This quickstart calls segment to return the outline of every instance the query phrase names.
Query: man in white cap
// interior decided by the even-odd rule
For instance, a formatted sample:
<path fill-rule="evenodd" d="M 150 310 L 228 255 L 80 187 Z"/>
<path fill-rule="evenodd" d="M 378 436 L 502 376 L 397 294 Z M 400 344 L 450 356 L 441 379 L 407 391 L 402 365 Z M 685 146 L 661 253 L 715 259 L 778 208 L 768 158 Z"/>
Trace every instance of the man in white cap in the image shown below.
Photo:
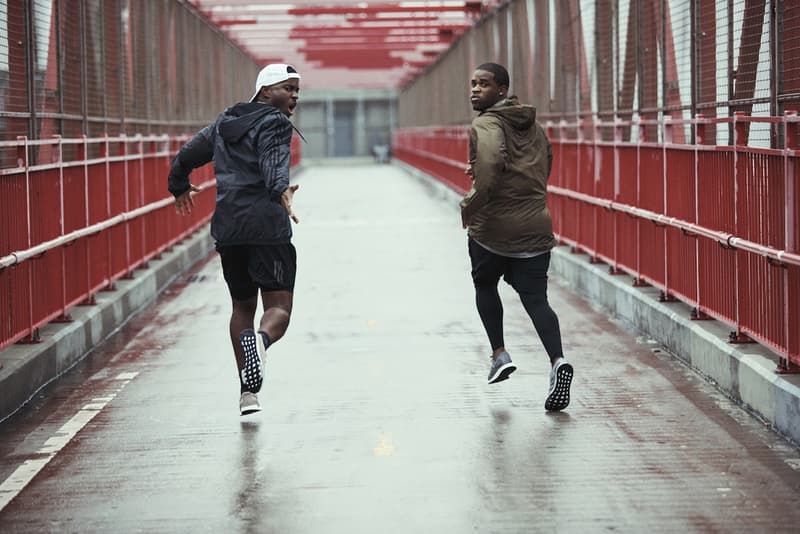
<path fill-rule="evenodd" d="M 240 388 L 240 414 L 244 415 L 261 410 L 257 395 L 264 379 L 263 360 L 267 349 L 284 335 L 288 326 L 292 309 L 296 267 L 296 251 L 291 242 L 292 232 L 290 221 L 299 222 L 292 209 L 293 196 L 298 186 L 289 184 L 290 150 L 293 126 L 289 119 L 298 101 L 300 75 L 290 64 L 269 64 L 258 73 L 253 96 L 249 102 L 236 104 L 220 114 L 215 122 L 204 128 L 182 147 L 174 159 L 169 176 L 169 191 L 174 195 L 177 214 L 190 214 L 193 206 L 192 194 L 200 190 L 188 181 L 192 170 L 213 160 L 217 185 L 216 206 L 211 223 L 211 232 L 221 258 L 223 273 L 232 301 L 230 335 L 239 372 Z M 257 328 L 253 329 L 259 291 L 264 311 Z"/>

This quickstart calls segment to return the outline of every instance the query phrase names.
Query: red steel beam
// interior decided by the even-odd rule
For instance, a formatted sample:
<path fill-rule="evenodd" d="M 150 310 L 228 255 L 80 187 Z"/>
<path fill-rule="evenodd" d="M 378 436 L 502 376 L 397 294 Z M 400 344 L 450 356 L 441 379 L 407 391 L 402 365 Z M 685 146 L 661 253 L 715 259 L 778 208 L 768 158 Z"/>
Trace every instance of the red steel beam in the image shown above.
<path fill-rule="evenodd" d="M 406 26 L 384 27 L 340 27 L 300 28 L 295 27 L 290 30 L 289 35 L 292 38 L 306 38 L 320 36 L 351 36 L 378 35 L 435 35 L 442 32 L 458 33 L 468 26 L 431 26 L 410 27 Z"/>
<path fill-rule="evenodd" d="M 448 17 L 444 18 L 434 15 L 407 15 L 383 16 L 369 15 L 361 16 L 351 15 L 343 17 L 331 16 L 322 18 L 318 17 L 295 16 L 288 14 L 283 14 L 279 17 L 248 15 L 250 16 L 234 13 L 225 13 L 223 14 L 208 14 L 208 18 L 216 24 L 224 25 L 249 24 L 263 24 L 267 25 L 282 24 L 306 24 L 316 26 L 323 24 L 357 24 L 361 23 L 366 24 L 379 22 L 384 23 L 403 23 L 414 24 L 420 22 L 428 22 L 450 24 L 461 24 L 470 25 L 471 18 L 465 17 Z"/>
<path fill-rule="evenodd" d="M 237 21 L 223 23 L 228 25 L 240 23 L 244 25 L 256 25 L 268 27 L 279 26 L 283 26 L 288 27 L 300 24 L 312 23 L 317 24 L 340 24 L 345 20 L 340 17 L 314 17 L 310 18 L 304 17 L 296 17 L 286 14 L 282 14 L 279 16 L 244 16 L 231 14 L 216 15 L 208 14 L 209 20 L 215 24 L 219 24 L 223 21 Z"/>
<path fill-rule="evenodd" d="M 659 77 L 658 62 L 658 37 L 661 30 L 659 22 L 660 18 L 659 0 L 642 0 L 639 4 L 641 9 L 638 21 L 641 31 L 639 35 L 639 63 L 641 67 L 639 74 L 639 108 L 653 110 L 659 106 L 658 97 L 658 81 Z M 647 141 L 657 141 L 656 128 L 650 125 L 644 127 Z M 656 119 L 658 114 L 654 111 L 648 111 L 641 114 L 644 119 Z M 646 23 L 649 27 L 643 27 Z"/>
<path fill-rule="evenodd" d="M 785 110 L 798 110 L 800 104 L 800 25 L 796 24 L 784 24 L 781 36 L 781 48 L 783 52 L 783 73 L 784 71 L 782 94 L 793 95 L 791 102 L 787 101 L 785 105 Z M 800 21 L 800 5 L 796 2 L 783 2 L 783 21 Z"/>
<path fill-rule="evenodd" d="M 540 72 L 545 73 L 550 72 L 550 62 L 551 62 L 549 30 L 552 17 L 549 2 L 533 2 L 534 11 L 533 28 L 534 42 L 533 64 L 530 69 L 531 74 Z M 533 89 L 533 103 L 544 106 L 551 101 L 549 83 L 542 83 L 537 76 L 535 84 L 532 77 L 531 85 Z"/>
<path fill-rule="evenodd" d="M 314 44 L 312 43 L 297 49 L 301 52 L 316 51 L 346 51 L 351 54 L 357 53 L 358 54 L 371 50 L 387 50 L 385 51 L 415 50 L 421 44 L 434 44 L 432 43 L 379 43 L 369 44 L 367 49 L 364 44 Z"/>
<path fill-rule="evenodd" d="M 453 5 L 441 5 L 405 6 L 394 4 L 381 4 L 363 5 L 359 4 L 306 7 L 297 7 L 288 9 L 287 12 L 293 15 L 332 15 L 367 14 L 400 13 L 431 13 L 454 12 L 463 12 L 475 14 L 480 14 L 482 10 L 482 2 L 465 2 L 463 6 Z"/>
<path fill-rule="evenodd" d="M 385 44 L 389 45 L 394 44 L 413 44 L 436 43 L 449 42 L 449 39 L 438 35 L 432 36 L 414 36 L 410 37 L 402 36 L 372 37 L 321 37 L 308 39 L 304 39 L 306 46 L 329 45 L 354 45 L 362 46 L 366 45 Z"/>
<path fill-rule="evenodd" d="M 431 26 L 431 28 L 419 29 L 408 31 L 398 31 L 394 30 L 376 29 L 379 31 L 369 31 L 349 29 L 326 31 L 306 31 L 300 32 L 293 29 L 289 33 L 289 38 L 302 39 L 309 39 L 325 37 L 365 37 L 404 36 L 414 37 L 423 36 L 435 36 L 439 34 L 440 29 Z"/>
<path fill-rule="evenodd" d="M 619 117 L 625 120 L 630 120 L 632 114 L 629 112 L 633 107 L 637 68 L 637 46 L 639 27 L 637 16 L 636 2 L 630 2 L 628 12 L 628 20 L 624 59 L 622 82 L 618 92 L 618 110 L 623 110 Z M 624 137 L 627 139 L 628 126 L 626 126 Z"/>
<path fill-rule="evenodd" d="M 441 28 L 466 29 L 472 26 L 467 22 L 450 21 L 442 22 L 436 22 L 412 20 L 408 20 L 392 24 L 375 24 L 376 21 L 367 22 L 342 24 L 298 25 L 293 26 L 293 30 L 300 31 L 335 31 L 339 29 L 371 31 L 375 31 L 399 29 L 418 29 Z"/>
<path fill-rule="evenodd" d="M 664 106 L 676 108 L 669 113 L 675 119 L 682 119 L 682 111 L 678 109 L 681 105 L 681 101 L 673 35 L 670 11 L 666 8 L 662 13 L 658 6 L 654 4 L 653 9 L 649 10 L 649 27 L 658 28 L 656 36 L 661 54 L 660 58 L 664 69 L 665 82 L 662 86 Z M 684 127 L 672 128 L 672 143 L 685 143 Z"/>
<path fill-rule="evenodd" d="M 738 60 L 739 62 L 736 68 L 735 89 L 732 97 L 734 101 L 752 99 L 755 94 L 758 60 L 762 41 L 761 37 L 765 13 L 765 0 L 745 0 L 744 14 L 742 22 Z M 741 111 L 748 115 L 752 113 L 752 103 L 746 103 L 731 106 L 731 112 Z M 742 130 L 745 136 L 743 143 L 747 144 L 749 136 L 749 123 L 745 123 Z"/>
<path fill-rule="evenodd" d="M 696 97 L 697 103 L 712 103 L 716 101 L 717 93 L 716 51 L 717 45 L 716 0 L 698 0 L 698 15 L 697 20 L 698 28 L 696 40 L 697 53 L 696 58 L 697 63 L 695 67 L 697 83 Z M 716 117 L 717 111 L 716 107 L 703 107 L 702 114 L 707 117 Z M 712 129 L 716 131 L 717 124 L 712 124 Z M 716 134 L 710 138 L 716 140 Z"/>
<path fill-rule="evenodd" d="M 244 19 L 225 18 L 221 18 L 211 17 L 212 22 L 216 25 L 222 27 L 226 26 L 241 25 L 251 25 L 258 24 L 259 20 L 254 18 Z"/>
<path fill-rule="evenodd" d="M 376 16 L 372 15 L 362 16 L 351 15 L 346 17 L 345 20 L 348 24 L 367 23 L 374 23 L 378 22 L 385 23 L 393 22 L 398 23 L 406 22 L 410 23 L 419 22 L 446 22 L 458 20 L 468 20 L 464 18 L 456 19 L 451 18 L 443 19 L 441 17 L 430 15 L 406 16 Z"/>
<path fill-rule="evenodd" d="M 450 23 L 445 25 L 437 23 L 427 23 L 425 24 L 404 25 L 396 24 L 360 25 L 334 26 L 336 25 L 314 26 L 303 25 L 286 28 L 291 25 L 266 27 L 259 24 L 251 25 L 245 25 L 235 30 L 235 35 L 247 35 L 269 33 L 286 35 L 287 29 L 292 36 L 307 32 L 314 32 L 327 34 L 343 31 L 357 33 L 382 33 L 406 31 L 411 32 L 426 31 L 451 31 L 455 33 L 460 33 L 469 28 L 470 24 Z"/>
<path fill-rule="evenodd" d="M 338 67 L 363 70 L 386 69 L 401 67 L 404 65 L 403 59 L 387 55 L 371 55 L 357 58 L 347 54 L 339 55 L 326 55 L 312 55 L 307 58 L 312 61 L 318 61 L 322 67 Z"/>
<path fill-rule="evenodd" d="M 597 91 L 598 107 L 601 118 L 608 118 L 613 115 L 614 92 L 613 51 L 613 38 L 614 34 L 613 27 L 614 22 L 612 8 L 615 3 L 611 0 L 597 0 L 595 11 L 595 71 L 597 75 Z"/>

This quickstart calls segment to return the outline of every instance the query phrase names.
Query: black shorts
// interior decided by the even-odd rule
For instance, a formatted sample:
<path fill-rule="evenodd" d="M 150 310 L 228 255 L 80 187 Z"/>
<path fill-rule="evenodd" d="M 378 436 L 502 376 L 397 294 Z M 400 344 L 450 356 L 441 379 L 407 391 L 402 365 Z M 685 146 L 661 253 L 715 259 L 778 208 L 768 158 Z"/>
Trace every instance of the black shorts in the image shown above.
<path fill-rule="evenodd" d="M 501 277 L 519 293 L 546 294 L 549 267 L 551 256 L 550 251 L 530 258 L 512 258 L 499 255 L 488 250 L 472 239 L 468 237 L 468 248 L 472 266 L 472 276 L 475 287 L 486 286 L 497 286 Z"/>
<path fill-rule="evenodd" d="M 296 250 L 291 243 L 272 245 L 231 245 L 223 246 L 217 245 L 217 250 L 221 258 L 224 278 L 228 286 L 231 297 L 236 300 L 247 300 L 257 295 L 259 289 L 265 291 L 286 291 L 293 292 L 294 288 L 296 272 Z"/>

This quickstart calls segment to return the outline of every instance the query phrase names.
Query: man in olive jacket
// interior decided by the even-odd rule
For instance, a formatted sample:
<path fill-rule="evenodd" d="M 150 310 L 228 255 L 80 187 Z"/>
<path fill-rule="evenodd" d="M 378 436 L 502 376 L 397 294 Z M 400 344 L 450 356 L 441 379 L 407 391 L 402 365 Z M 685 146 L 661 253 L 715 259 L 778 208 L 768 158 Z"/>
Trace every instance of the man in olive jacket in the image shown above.
<path fill-rule="evenodd" d="M 516 368 L 506 350 L 503 335 L 503 310 L 497 287 L 501 276 L 515 289 L 532 321 L 551 361 L 550 386 L 545 403 L 546 410 L 557 411 L 568 407 L 573 368 L 564 358 L 558 319 L 547 300 L 547 275 L 550 259 L 550 250 L 556 243 L 546 202 L 546 186 L 552 163 L 551 146 L 542 127 L 536 121 L 536 109 L 532 106 L 520 104 L 515 96 L 508 96 L 509 76 L 506 68 L 495 63 L 486 63 L 475 69 L 471 81 L 471 104 L 479 114 L 472 122 L 470 133 L 468 173 L 472 176 L 473 186 L 461 202 L 462 224 L 468 231 L 468 243 L 478 311 L 491 343 L 492 353 L 488 383 L 493 384 L 507 379 Z"/>

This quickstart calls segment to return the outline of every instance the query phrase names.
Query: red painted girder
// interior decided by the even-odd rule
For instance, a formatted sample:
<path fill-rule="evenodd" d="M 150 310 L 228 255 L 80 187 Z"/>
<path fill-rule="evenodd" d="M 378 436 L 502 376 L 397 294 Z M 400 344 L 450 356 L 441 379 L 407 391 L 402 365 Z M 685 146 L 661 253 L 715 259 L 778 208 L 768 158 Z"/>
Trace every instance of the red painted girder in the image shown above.
<path fill-rule="evenodd" d="M 213 17 L 212 21 L 215 25 L 220 26 L 245 25 L 259 24 L 258 20 L 254 18 L 244 19 L 236 19 L 232 18 L 228 19 L 224 18 L 219 18 Z"/>
<path fill-rule="evenodd" d="M 354 29 L 346 28 L 337 30 L 323 31 L 312 30 L 308 31 L 299 31 L 292 29 L 289 33 L 289 38 L 310 39 L 321 37 L 372 37 L 395 36 L 425 36 L 438 35 L 441 29 L 434 27 L 424 28 L 400 31 L 398 30 L 387 30 L 382 28 L 370 29 L 368 32 L 363 29 Z"/>
<path fill-rule="evenodd" d="M 320 45 L 343 45 L 366 46 L 401 43 L 406 44 L 416 44 L 449 42 L 449 39 L 438 35 L 432 36 L 389 36 L 385 38 L 377 37 L 322 37 L 307 39 L 302 39 L 308 47 Z"/>
<path fill-rule="evenodd" d="M 456 30 L 462 30 L 471 27 L 471 24 L 467 22 L 456 22 L 448 20 L 446 23 L 423 21 L 410 21 L 393 24 L 376 24 L 372 22 L 345 24 L 302 25 L 297 25 L 293 26 L 292 31 L 304 32 L 305 31 L 335 31 L 342 30 L 375 31 L 398 30 L 402 29 L 409 30 L 448 28 Z"/>
<path fill-rule="evenodd" d="M 469 20 L 463 17 L 458 19 L 449 17 L 445 20 L 438 16 L 425 14 L 427 15 L 405 16 L 388 16 L 366 15 L 349 15 L 345 17 L 346 22 L 355 24 L 357 23 L 380 22 L 402 22 L 429 21 L 447 22 L 453 20 Z"/>
<path fill-rule="evenodd" d="M 302 37 L 306 35 L 321 35 L 325 36 L 340 35 L 385 35 L 394 34 L 401 35 L 404 33 L 412 34 L 426 32 L 430 34 L 436 34 L 441 29 L 436 26 L 431 26 L 424 28 L 413 28 L 405 32 L 401 29 L 393 28 L 356 28 L 348 27 L 343 31 L 329 30 L 331 31 L 313 29 L 305 31 L 299 31 L 295 28 L 278 27 L 274 28 L 266 28 L 262 29 L 256 26 L 248 26 L 235 29 L 236 35 L 244 35 L 248 36 L 266 34 L 275 35 L 273 34 L 289 35 L 292 37 Z"/>
<path fill-rule="evenodd" d="M 293 28 L 289 33 L 290 38 L 312 38 L 320 36 L 324 37 L 335 36 L 361 36 L 384 35 L 436 35 L 443 32 L 456 33 L 463 31 L 467 26 L 428 26 L 424 27 L 393 27 L 361 28 L 343 27 L 315 28 L 303 29 Z"/>
<path fill-rule="evenodd" d="M 322 56 L 309 56 L 309 60 L 319 62 L 320 66 L 370 70 L 396 68 L 402 67 L 405 64 L 403 59 L 390 56 L 370 56 L 366 58 L 358 58 L 351 56 L 344 55 L 328 56 L 320 55 Z"/>
<path fill-rule="evenodd" d="M 317 68 L 332 69 L 345 69 L 349 71 L 372 71 L 376 70 L 374 66 L 348 65 L 344 65 L 337 63 L 330 63 L 320 62 Z M 396 65 L 392 64 L 380 69 L 381 72 L 392 69 L 397 69 L 402 67 L 402 65 Z M 384 80 L 381 80 L 379 76 L 378 79 L 374 80 L 373 86 L 383 86 Z"/>
<path fill-rule="evenodd" d="M 372 14 L 360 15 L 350 15 L 340 16 L 336 15 L 320 16 L 312 16 L 294 15 L 286 13 L 258 13 L 226 12 L 204 12 L 206 16 L 214 22 L 224 20 L 240 20 L 247 21 L 251 20 L 264 24 L 281 23 L 318 24 L 347 22 L 352 23 L 383 21 L 400 22 L 431 21 L 440 21 L 444 23 L 467 23 L 475 19 L 467 15 L 442 17 L 434 14 L 393 14 L 380 16 Z"/>
<path fill-rule="evenodd" d="M 370 63 L 375 67 L 381 66 L 375 63 L 375 58 L 385 58 L 389 57 L 402 59 L 394 54 L 395 49 L 375 47 L 371 48 L 352 50 L 338 48 L 329 48 L 299 49 L 298 52 L 306 54 L 308 59 L 323 58 L 327 59 L 336 58 L 350 62 Z"/>
<path fill-rule="evenodd" d="M 453 5 L 431 5 L 413 6 L 393 4 L 366 4 L 340 5 L 290 8 L 287 12 L 294 15 L 351 14 L 372 13 L 376 14 L 383 13 L 416 13 L 467 12 L 476 14 L 480 14 L 482 10 L 482 2 L 465 2 L 463 6 Z"/>
<path fill-rule="evenodd" d="M 353 67 L 374 69 L 379 68 L 388 68 L 391 66 L 401 67 L 406 64 L 403 58 L 392 56 L 387 53 L 382 54 L 377 51 L 365 56 L 357 56 L 341 52 L 334 52 L 310 54 L 306 57 L 310 61 L 317 61 L 323 64 L 333 64 L 345 67 Z"/>
<path fill-rule="evenodd" d="M 325 17 L 320 20 L 316 17 L 311 17 L 284 15 L 278 17 L 262 16 L 258 17 L 227 13 L 225 14 L 209 14 L 209 18 L 216 24 L 220 21 L 246 21 L 254 20 L 253 24 L 284 24 L 301 23 L 305 24 L 317 22 L 322 24 L 341 23 L 348 24 L 371 23 L 379 22 L 384 23 L 413 23 L 418 22 L 445 23 L 465 21 L 470 20 L 463 17 L 442 19 L 441 17 L 433 15 L 407 16 L 347 16 L 343 18 L 333 16 Z M 239 22 L 231 22 L 227 24 L 235 24 Z"/>
<path fill-rule="evenodd" d="M 293 26 L 285 22 L 281 24 L 245 23 L 236 28 L 235 33 L 286 32 L 289 26 L 292 32 L 301 31 L 312 31 L 323 32 L 344 31 L 385 32 L 399 30 L 413 31 L 418 30 L 434 30 L 443 29 L 461 33 L 472 26 L 468 23 L 448 22 L 444 24 L 434 21 L 426 21 L 415 23 L 400 23 L 381 21 L 376 21 L 358 24 L 334 25 L 326 20 L 327 24 L 318 26 L 310 25 Z M 227 26 L 236 25 L 235 23 L 226 23 Z"/>
<path fill-rule="evenodd" d="M 302 52 L 315 51 L 346 51 L 351 54 L 371 50 L 385 50 L 389 51 L 396 50 L 415 50 L 421 44 L 431 45 L 435 43 L 376 43 L 367 45 L 357 44 L 313 44 L 300 47 L 298 51 Z"/>

